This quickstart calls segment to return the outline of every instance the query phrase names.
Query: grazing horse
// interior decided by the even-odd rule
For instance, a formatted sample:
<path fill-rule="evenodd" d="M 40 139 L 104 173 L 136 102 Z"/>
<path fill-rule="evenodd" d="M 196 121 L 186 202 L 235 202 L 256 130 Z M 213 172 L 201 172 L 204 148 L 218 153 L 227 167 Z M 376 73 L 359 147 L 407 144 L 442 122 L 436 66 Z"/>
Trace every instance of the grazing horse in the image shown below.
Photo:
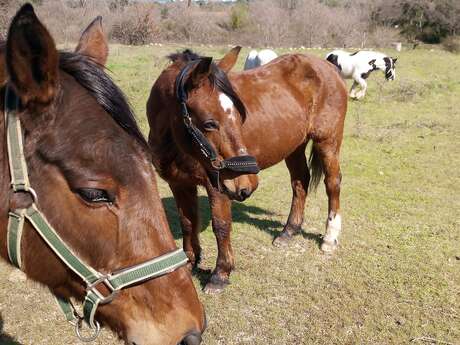
<path fill-rule="evenodd" d="M 389 57 L 382 53 L 370 51 L 359 51 L 352 53 L 339 50 L 335 50 L 326 55 L 326 60 L 335 65 L 339 70 L 342 77 L 346 79 L 353 79 L 354 81 L 350 91 L 350 97 L 352 98 L 359 99 L 364 97 L 367 89 L 367 84 L 366 80 L 373 71 L 380 70 L 384 72 L 386 80 L 394 80 L 396 76 L 395 67 L 397 58 Z M 358 84 L 361 90 L 357 90 Z"/>
<path fill-rule="evenodd" d="M 217 180 L 215 174 L 222 162 L 239 158 L 251 161 L 250 157 L 255 158 L 259 169 L 269 168 L 284 159 L 289 170 L 293 194 L 291 209 L 286 225 L 274 242 L 278 247 L 287 244 L 292 237 L 301 231 L 305 201 L 309 187 L 318 184 L 324 169 L 326 189 L 329 200 L 329 210 L 326 232 L 322 245 L 323 251 L 332 252 L 337 246 L 337 240 L 341 227 L 341 217 L 339 213 L 340 174 L 339 155 L 347 106 L 347 93 L 343 80 L 328 62 L 311 56 L 297 54 L 281 56 L 269 64 L 259 68 L 239 73 L 228 73 L 237 61 L 240 47 L 235 47 L 216 65 L 211 58 L 201 57 L 188 51 L 170 56 L 172 64 L 163 71 L 153 86 L 147 105 L 147 111 L 150 127 L 149 143 L 152 150 L 154 163 L 161 177 L 168 182 L 175 198 L 182 226 L 184 249 L 193 263 L 198 263 L 201 252 L 199 238 L 200 224 L 198 210 L 197 185 L 206 187 L 211 210 L 212 225 L 218 244 L 218 256 L 215 270 L 205 288 L 206 293 L 219 292 L 228 284 L 230 273 L 234 267 L 234 258 L 230 238 L 232 224 L 231 209 L 231 200 L 243 201 L 258 187 L 257 170 L 230 172 L 222 168 Z M 190 122 L 217 154 L 217 164 L 211 164 L 201 148 L 188 129 Z M 311 179 L 305 152 L 309 140 L 314 141 L 310 160 L 312 172 Z"/>
<path fill-rule="evenodd" d="M 0 43 L 0 135 L 2 139 L 0 153 L 0 256 L 20 267 L 28 277 L 48 287 L 59 300 L 69 320 L 74 321 L 78 334 L 84 318 L 97 336 L 100 324 L 108 326 L 129 345 L 199 344 L 205 324 L 204 309 L 198 298 L 188 269 L 183 266 L 187 261 L 186 254 L 176 248 L 159 195 L 148 146 L 137 125 L 133 114 L 123 94 L 104 71 L 108 48 L 99 17 L 85 30 L 75 52 L 58 52 L 52 37 L 36 16 L 31 5 L 26 3 L 12 20 L 6 44 Z M 67 300 L 71 297 L 84 302 L 83 316 L 77 316 Z"/>
<path fill-rule="evenodd" d="M 256 51 L 258 50 L 251 50 L 247 57 L 245 61 L 244 68 L 244 70 L 247 70 L 259 67 L 268 63 L 273 60 L 277 58 L 279 56 L 272 50 L 268 49 L 264 49 L 259 52 Z"/>

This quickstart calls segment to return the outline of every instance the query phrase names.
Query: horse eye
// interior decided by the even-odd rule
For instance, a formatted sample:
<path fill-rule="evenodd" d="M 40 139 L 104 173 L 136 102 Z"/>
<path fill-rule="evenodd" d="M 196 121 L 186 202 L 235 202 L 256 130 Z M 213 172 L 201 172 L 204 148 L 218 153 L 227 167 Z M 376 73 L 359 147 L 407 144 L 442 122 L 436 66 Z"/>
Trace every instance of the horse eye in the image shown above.
<path fill-rule="evenodd" d="M 218 121 L 214 120 L 208 120 L 203 123 L 204 130 L 205 129 L 207 131 L 215 131 L 219 130 L 220 126 Z"/>
<path fill-rule="evenodd" d="M 108 192 L 104 190 L 100 189 L 86 188 L 80 188 L 82 189 L 77 189 L 76 192 L 81 198 L 87 202 L 92 203 L 110 203 L 114 201 L 114 198 L 110 196 Z"/>

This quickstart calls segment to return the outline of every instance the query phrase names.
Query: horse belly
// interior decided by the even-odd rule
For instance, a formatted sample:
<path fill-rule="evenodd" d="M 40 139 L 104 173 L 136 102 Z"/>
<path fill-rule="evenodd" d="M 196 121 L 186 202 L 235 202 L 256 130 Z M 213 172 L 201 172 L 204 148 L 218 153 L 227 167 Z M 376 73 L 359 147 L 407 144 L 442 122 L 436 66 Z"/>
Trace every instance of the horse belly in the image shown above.
<path fill-rule="evenodd" d="M 298 118 L 293 123 L 289 120 L 275 121 L 260 123 L 258 125 L 258 129 L 254 131 L 249 131 L 244 133 L 244 140 L 249 153 L 255 157 L 261 169 L 264 169 L 274 165 L 283 160 L 290 154 L 300 145 L 306 141 L 306 130 L 307 126 L 305 122 L 300 123 Z"/>
<path fill-rule="evenodd" d="M 342 65 L 342 70 L 340 72 L 341 76 L 346 79 L 348 79 L 352 78 L 354 70 L 354 67 L 351 65 L 344 65 L 346 64 Z"/>

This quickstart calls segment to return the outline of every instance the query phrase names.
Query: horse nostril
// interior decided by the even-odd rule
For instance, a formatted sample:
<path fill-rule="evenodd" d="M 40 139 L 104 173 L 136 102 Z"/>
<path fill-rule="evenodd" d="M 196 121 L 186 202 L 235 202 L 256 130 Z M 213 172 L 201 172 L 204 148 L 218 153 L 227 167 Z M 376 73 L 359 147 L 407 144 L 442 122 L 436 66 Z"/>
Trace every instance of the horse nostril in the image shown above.
<path fill-rule="evenodd" d="M 180 344 L 181 345 L 200 345 L 202 340 L 201 334 L 197 332 L 195 334 L 195 332 L 188 335 L 184 338 Z"/>

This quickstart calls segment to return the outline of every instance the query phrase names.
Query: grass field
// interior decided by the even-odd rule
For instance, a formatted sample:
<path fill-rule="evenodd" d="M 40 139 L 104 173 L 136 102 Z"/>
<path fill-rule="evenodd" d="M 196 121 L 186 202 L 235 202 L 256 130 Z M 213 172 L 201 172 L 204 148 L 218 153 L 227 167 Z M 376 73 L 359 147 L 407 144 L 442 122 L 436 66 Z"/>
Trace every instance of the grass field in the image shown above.
<path fill-rule="evenodd" d="M 207 311 L 209 327 L 204 337 L 203 345 L 258 344 L 460 344 L 460 56 L 437 50 L 420 49 L 388 54 L 398 55 L 397 80 L 388 84 L 378 72 L 370 77 L 368 94 L 363 101 L 350 102 L 341 157 L 343 178 L 342 195 L 343 230 L 339 249 L 333 257 L 327 257 L 320 252 L 318 242 L 323 234 L 327 211 L 324 187 L 309 197 L 302 234 L 285 250 L 271 246 L 273 236 L 281 230 L 289 212 L 291 190 L 287 170 L 283 163 L 261 173 L 259 190 L 243 204 L 235 203 L 233 209 L 234 224 L 233 241 L 237 266 L 225 293 L 215 296 L 200 294 Z M 45 290 L 30 282 L 2 263 L 0 267 L 0 306 L 3 323 L 0 318 L 0 344 L 78 344 L 71 327 L 64 322 L 51 297 Z M 152 83 L 167 63 L 164 56 L 182 47 L 176 46 L 125 47 L 116 45 L 111 47 L 109 66 L 115 79 L 127 94 L 146 134 L 145 104 Z M 210 223 L 206 196 L 200 198 L 203 218 L 202 244 L 205 255 L 201 268 L 210 269 L 215 265 L 216 247 Z M 180 230 L 173 200 L 166 184 L 159 179 L 160 189 L 176 238 L 180 240 Z M 229 48 L 195 47 L 199 53 L 221 57 Z M 119 344 L 107 329 L 95 344 Z M 310 50 L 304 52 L 324 57 L 325 50 Z M 241 53 L 237 69 L 241 69 L 247 49 Z M 196 288 L 201 291 L 203 280 L 195 276 Z"/>

